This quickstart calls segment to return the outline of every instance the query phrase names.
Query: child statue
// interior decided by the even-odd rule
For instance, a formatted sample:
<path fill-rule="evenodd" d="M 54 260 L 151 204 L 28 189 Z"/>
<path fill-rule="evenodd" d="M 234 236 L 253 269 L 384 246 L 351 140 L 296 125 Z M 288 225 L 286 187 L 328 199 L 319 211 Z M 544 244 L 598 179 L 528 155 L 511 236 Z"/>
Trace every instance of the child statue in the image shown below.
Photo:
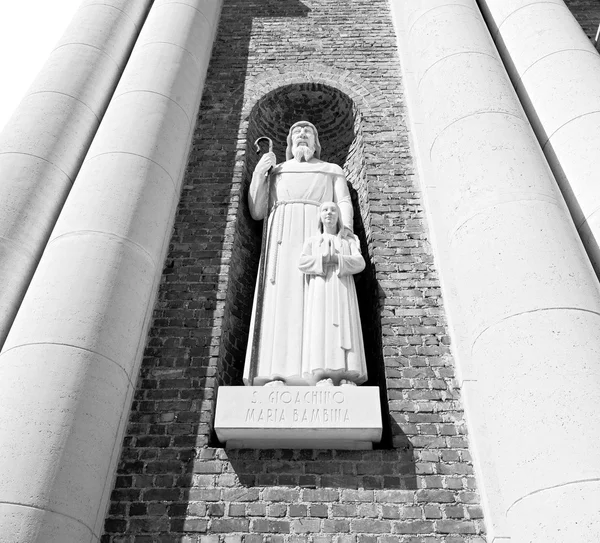
<path fill-rule="evenodd" d="M 299 268 L 305 275 L 305 302 L 302 349 L 302 369 L 304 378 L 313 385 L 356 385 L 367 381 L 367 371 L 356 290 L 352 275 L 362 271 L 366 264 L 361 254 L 357 237 L 348 230 L 344 228 L 339 207 L 335 202 L 325 202 L 320 206 L 318 224 L 320 234 L 310 238 L 305 242 L 300 260 Z"/>

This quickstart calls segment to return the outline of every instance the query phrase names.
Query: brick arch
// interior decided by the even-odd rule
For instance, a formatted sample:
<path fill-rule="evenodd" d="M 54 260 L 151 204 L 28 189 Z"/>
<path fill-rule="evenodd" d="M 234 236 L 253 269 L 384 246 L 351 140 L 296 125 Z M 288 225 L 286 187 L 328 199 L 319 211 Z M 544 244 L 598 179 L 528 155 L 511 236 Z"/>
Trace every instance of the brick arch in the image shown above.
<path fill-rule="evenodd" d="M 242 111 L 242 118 L 246 120 L 258 101 L 267 94 L 281 87 L 297 84 L 308 83 L 316 83 L 335 88 L 352 99 L 359 109 L 364 112 L 383 107 L 390 107 L 389 101 L 377 87 L 354 73 L 346 70 L 342 70 L 322 64 L 312 63 L 304 65 L 296 64 L 292 66 L 281 66 L 275 69 L 268 70 L 246 81 Z"/>

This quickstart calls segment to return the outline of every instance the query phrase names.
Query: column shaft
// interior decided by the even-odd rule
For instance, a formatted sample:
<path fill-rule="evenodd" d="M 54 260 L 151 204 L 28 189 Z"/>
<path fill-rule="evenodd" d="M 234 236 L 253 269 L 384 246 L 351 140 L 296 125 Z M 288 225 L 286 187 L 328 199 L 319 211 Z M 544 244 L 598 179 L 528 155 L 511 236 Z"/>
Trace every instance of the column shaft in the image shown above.
<path fill-rule="evenodd" d="M 596 271 L 600 275 L 600 185 L 597 180 L 600 167 L 600 56 L 562 0 L 482 0 L 480 4 L 489 27 L 545 154 L 560 186 L 576 225 Z"/>
<path fill-rule="evenodd" d="M 150 6 L 151 0 L 88 0 L 83 3 L 24 98 L 0 135 L 0 265 L 0 348 L 5 339 L 58 216 L 117 84 Z"/>
<path fill-rule="evenodd" d="M 392 4 L 406 84 L 421 180 L 442 279 L 447 310 L 454 333 L 454 350 L 459 367 L 466 415 L 484 501 L 489 541 L 543 542 L 586 541 L 600 539 L 600 468 L 595 458 L 600 442 L 600 422 L 595 414 L 600 397 L 600 288 L 559 190 L 497 52 L 475 0 L 395 0 Z"/>
<path fill-rule="evenodd" d="M 15 543 L 75 543 L 99 541 L 153 307 L 171 230 L 221 4 L 215 0 L 155 0 L 121 79 L 55 227 L 0 356 L 0 486 L 0 541 Z"/>

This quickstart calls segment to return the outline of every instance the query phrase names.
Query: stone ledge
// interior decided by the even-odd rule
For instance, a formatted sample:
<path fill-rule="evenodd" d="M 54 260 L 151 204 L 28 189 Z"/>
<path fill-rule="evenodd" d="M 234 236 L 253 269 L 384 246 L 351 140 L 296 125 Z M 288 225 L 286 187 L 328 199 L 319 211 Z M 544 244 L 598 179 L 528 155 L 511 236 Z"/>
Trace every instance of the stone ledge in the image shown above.
<path fill-rule="evenodd" d="M 215 430 L 218 438 L 228 448 L 284 449 L 372 449 L 372 444 L 381 441 L 382 425 L 379 391 L 377 387 L 307 387 L 299 386 L 279 387 L 223 386 L 218 389 L 215 422 Z"/>

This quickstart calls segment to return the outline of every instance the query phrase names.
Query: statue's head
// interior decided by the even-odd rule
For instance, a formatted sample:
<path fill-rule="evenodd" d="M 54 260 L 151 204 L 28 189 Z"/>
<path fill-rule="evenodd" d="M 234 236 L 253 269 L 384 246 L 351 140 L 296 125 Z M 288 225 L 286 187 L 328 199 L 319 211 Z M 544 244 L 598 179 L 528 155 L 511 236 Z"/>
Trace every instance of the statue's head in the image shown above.
<path fill-rule="evenodd" d="M 316 127 L 311 123 L 307 121 L 299 121 L 292 125 L 287 138 L 286 161 L 295 158 L 298 160 L 310 160 L 313 156 L 318 159 L 320 158 L 321 148 L 318 137 L 318 133 Z"/>
<path fill-rule="evenodd" d="M 344 229 L 343 221 L 341 216 L 341 212 L 337 203 L 331 201 L 322 203 L 319 209 L 319 214 L 317 224 L 319 232 L 324 233 L 324 223 L 328 221 L 335 223 L 336 225 L 335 229 L 337 234 L 343 233 Z"/>

